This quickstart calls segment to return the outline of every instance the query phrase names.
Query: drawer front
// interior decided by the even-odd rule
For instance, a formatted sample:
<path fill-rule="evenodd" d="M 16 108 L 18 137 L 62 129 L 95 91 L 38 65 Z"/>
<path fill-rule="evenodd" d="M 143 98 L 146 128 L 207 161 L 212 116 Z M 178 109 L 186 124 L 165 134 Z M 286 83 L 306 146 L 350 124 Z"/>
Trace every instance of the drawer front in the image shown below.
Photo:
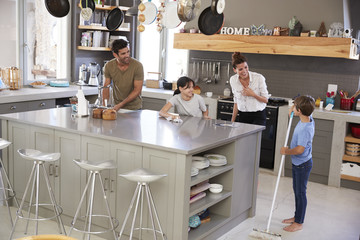
<path fill-rule="evenodd" d="M 28 102 L 28 104 L 29 102 L 28 111 L 35 110 L 46 109 L 51 108 L 55 108 L 55 99 L 48 99 L 46 100 L 40 100 Z"/>
<path fill-rule="evenodd" d="M 14 103 L 10 103 L 0 104 L 0 114 L 12 113 L 19 112 L 28 111 L 28 106 L 29 106 L 28 102 L 18 102 Z"/>

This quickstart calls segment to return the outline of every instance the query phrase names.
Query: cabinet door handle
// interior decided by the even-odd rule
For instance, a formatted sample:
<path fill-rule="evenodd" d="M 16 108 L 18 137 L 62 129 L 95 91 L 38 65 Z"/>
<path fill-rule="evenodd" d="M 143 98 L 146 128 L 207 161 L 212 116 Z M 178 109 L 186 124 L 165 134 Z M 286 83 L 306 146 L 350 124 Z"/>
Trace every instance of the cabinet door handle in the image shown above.
<path fill-rule="evenodd" d="M 111 180 L 110 183 L 110 191 L 111 193 L 115 191 L 114 190 L 115 180 Z"/>
<path fill-rule="evenodd" d="M 54 169 L 53 164 L 49 164 L 49 176 L 52 176 L 54 173 Z"/>
<path fill-rule="evenodd" d="M 109 183 L 110 185 L 109 178 L 105 178 L 104 181 L 104 191 L 106 192 L 109 188 Z"/>
<path fill-rule="evenodd" d="M 57 165 L 55 165 L 55 176 L 53 177 L 58 177 L 59 175 L 59 166 Z"/>
<path fill-rule="evenodd" d="M 10 108 L 10 110 L 15 110 L 16 108 L 15 104 L 14 106 L 13 104 Z"/>
<path fill-rule="evenodd" d="M 44 103 L 43 101 L 41 104 L 40 102 L 40 107 L 45 107 L 46 105 L 45 101 Z"/>

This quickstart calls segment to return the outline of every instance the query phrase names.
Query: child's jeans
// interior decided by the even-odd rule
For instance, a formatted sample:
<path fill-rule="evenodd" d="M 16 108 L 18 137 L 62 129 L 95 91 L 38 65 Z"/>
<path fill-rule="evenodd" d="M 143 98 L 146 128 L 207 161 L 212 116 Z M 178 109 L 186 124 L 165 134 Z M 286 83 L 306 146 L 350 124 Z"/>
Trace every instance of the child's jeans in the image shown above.
<path fill-rule="evenodd" d="M 293 188 L 295 196 L 295 222 L 301 224 L 304 222 L 305 215 L 307 203 L 306 191 L 307 187 L 307 183 L 309 178 L 310 172 L 312 168 L 312 163 L 313 165 L 312 159 L 311 159 L 306 162 L 297 166 L 293 164 L 292 165 Z"/>

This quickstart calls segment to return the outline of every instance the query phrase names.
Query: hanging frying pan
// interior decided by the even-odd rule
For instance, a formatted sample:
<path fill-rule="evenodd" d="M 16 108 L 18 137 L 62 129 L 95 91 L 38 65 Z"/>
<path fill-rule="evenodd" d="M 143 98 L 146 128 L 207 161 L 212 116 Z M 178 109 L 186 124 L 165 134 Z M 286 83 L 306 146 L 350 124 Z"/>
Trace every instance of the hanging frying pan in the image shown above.
<path fill-rule="evenodd" d="M 67 0 L 45 0 L 45 5 L 48 11 L 52 16 L 60 18 L 65 16 L 69 13 L 70 7 L 69 1 Z"/>
<path fill-rule="evenodd" d="M 167 28 L 170 29 L 178 27 L 181 23 L 181 21 L 178 16 L 177 11 L 177 2 L 175 1 L 170 2 L 166 3 L 163 14 L 162 25 Z"/>
<path fill-rule="evenodd" d="M 178 0 L 177 8 L 177 12 L 179 19 L 183 22 L 188 22 L 194 19 L 199 13 L 200 8 L 201 4 L 201 0 Z"/>
<path fill-rule="evenodd" d="M 120 26 L 124 19 L 124 14 L 120 8 L 118 6 L 118 0 L 117 1 L 117 7 L 111 10 L 106 20 L 106 27 L 107 27 L 109 31 L 113 31 L 117 29 Z"/>
<path fill-rule="evenodd" d="M 198 25 L 199 29 L 203 34 L 207 35 L 211 35 L 215 34 L 219 32 L 223 26 L 225 18 L 223 13 L 219 14 L 215 14 L 211 11 L 211 7 L 207 7 L 209 8 L 204 9 L 200 15 L 198 21 Z"/>
<path fill-rule="evenodd" d="M 140 14 L 143 14 L 145 18 L 145 20 L 141 24 L 148 25 L 152 23 L 156 20 L 157 12 L 157 8 L 155 4 L 151 2 L 151 0 L 147 2 L 145 2 L 143 3 L 145 7 L 145 9 L 144 11 L 140 11 L 138 12 L 138 16 L 140 16 Z"/>
<path fill-rule="evenodd" d="M 215 14 L 222 14 L 225 8 L 225 0 L 212 0 L 211 7 L 212 12 Z"/>

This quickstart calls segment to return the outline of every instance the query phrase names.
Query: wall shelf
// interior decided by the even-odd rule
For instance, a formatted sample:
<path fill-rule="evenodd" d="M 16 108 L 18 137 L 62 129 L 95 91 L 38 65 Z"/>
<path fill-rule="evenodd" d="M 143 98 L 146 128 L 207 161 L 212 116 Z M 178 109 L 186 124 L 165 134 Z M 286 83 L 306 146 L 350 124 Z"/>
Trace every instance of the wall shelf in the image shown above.
<path fill-rule="evenodd" d="M 78 46 L 77 49 L 80 50 L 95 51 L 111 51 L 111 48 L 101 47 L 92 47 Z"/>
<path fill-rule="evenodd" d="M 103 26 L 86 25 L 78 25 L 78 29 L 87 30 L 93 30 L 106 31 L 110 31 L 110 30 Z M 119 28 L 114 31 L 130 32 L 130 28 Z"/>
<path fill-rule="evenodd" d="M 353 181 L 358 182 L 360 182 L 360 177 L 351 176 L 349 175 L 341 174 L 341 179 Z"/>
<path fill-rule="evenodd" d="M 117 7 L 115 6 L 106 5 L 102 6 L 101 4 L 96 4 L 95 7 L 95 9 L 100 10 L 106 10 L 110 11 L 115 8 Z M 118 7 L 123 11 L 127 11 L 129 8 L 130 7 L 120 6 Z M 81 7 L 80 3 L 79 2 L 78 7 L 82 8 Z"/>
<path fill-rule="evenodd" d="M 240 35 L 231 35 L 219 34 L 211 35 L 184 33 L 176 33 L 174 37 L 174 48 L 181 49 L 209 51 L 230 52 L 239 51 L 245 53 L 285 55 L 311 56 L 353 59 L 358 60 L 360 55 L 356 55 L 357 47 L 353 38 L 336 38 L 314 37 L 302 37 L 280 36 L 262 36 Z"/>

